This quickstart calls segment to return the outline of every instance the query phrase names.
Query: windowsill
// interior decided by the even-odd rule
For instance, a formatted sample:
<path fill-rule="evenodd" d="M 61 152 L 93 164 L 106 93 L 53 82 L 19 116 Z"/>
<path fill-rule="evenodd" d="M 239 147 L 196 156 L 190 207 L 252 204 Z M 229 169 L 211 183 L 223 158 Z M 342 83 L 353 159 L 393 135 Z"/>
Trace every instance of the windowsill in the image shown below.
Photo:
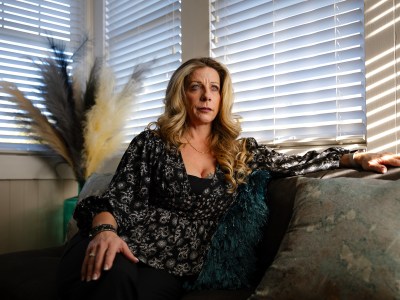
<path fill-rule="evenodd" d="M 0 153 L 0 180 L 23 180 L 46 179 L 74 179 L 73 173 L 69 166 L 65 163 L 60 161 L 57 157 L 53 156 L 25 154 L 10 154 Z"/>

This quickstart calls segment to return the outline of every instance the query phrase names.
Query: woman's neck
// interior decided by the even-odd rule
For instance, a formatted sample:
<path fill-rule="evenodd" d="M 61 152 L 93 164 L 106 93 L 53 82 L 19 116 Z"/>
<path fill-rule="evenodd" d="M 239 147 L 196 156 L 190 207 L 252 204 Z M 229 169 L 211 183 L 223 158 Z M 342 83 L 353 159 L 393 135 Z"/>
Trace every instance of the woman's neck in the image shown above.
<path fill-rule="evenodd" d="M 209 139 L 211 135 L 211 126 L 200 126 L 194 127 L 190 126 L 184 134 L 183 137 L 187 140 L 191 140 L 208 144 Z"/>

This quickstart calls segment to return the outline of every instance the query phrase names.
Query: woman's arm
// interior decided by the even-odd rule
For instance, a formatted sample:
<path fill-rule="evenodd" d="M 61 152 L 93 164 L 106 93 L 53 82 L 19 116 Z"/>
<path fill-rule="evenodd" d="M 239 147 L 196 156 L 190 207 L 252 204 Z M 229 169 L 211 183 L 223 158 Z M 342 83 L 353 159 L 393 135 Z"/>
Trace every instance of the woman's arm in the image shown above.
<path fill-rule="evenodd" d="M 138 260 L 132 252 L 125 241 L 118 235 L 130 230 L 131 222 L 129 216 L 135 213 L 132 203 L 143 206 L 148 206 L 148 189 L 150 174 L 152 169 L 151 164 L 156 160 L 154 148 L 154 137 L 147 132 L 145 132 L 135 137 L 124 154 L 113 178 L 106 192 L 99 196 L 93 196 L 86 198 L 79 202 L 74 213 L 74 218 L 77 219 L 80 232 L 84 235 L 89 234 L 91 240 L 88 245 L 81 271 L 81 278 L 86 281 L 97 280 L 100 276 L 102 271 L 110 269 L 117 253 L 121 253 L 135 264 Z"/>
<path fill-rule="evenodd" d="M 112 267 L 116 254 L 121 253 L 135 264 L 139 261 L 130 250 L 126 242 L 119 237 L 116 232 L 117 228 L 117 222 L 111 213 L 107 212 L 101 212 L 94 217 L 92 223 L 92 229 L 105 224 L 113 226 L 115 230 L 109 231 L 111 230 L 99 231 L 93 236 L 87 248 L 81 270 L 81 280 L 85 281 L 97 280 L 101 275 L 102 271 L 107 271 Z"/>
<path fill-rule="evenodd" d="M 274 150 L 265 145 L 259 145 L 254 138 L 247 139 L 247 149 L 254 156 L 249 166 L 253 169 L 266 169 L 270 171 L 273 176 L 288 176 L 301 175 L 322 170 L 335 169 L 341 167 L 357 168 L 357 167 L 372 171 L 383 173 L 387 170 L 386 166 L 400 166 L 400 156 L 388 153 L 374 153 L 362 152 L 350 153 L 350 150 L 339 147 L 332 147 L 320 152 L 316 151 L 309 151 L 303 155 L 288 155 Z"/>
<path fill-rule="evenodd" d="M 102 195 L 96 196 L 90 196 L 79 201 L 74 212 L 74 217 L 77 221 L 77 224 L 82 234 L 87 235 L 92 226 L 94 217 L 103 212 L 108 212 L 113 215 L 115 221 L 118 225 L 118 234 L 130 227 L 131 223 L 129 216 L 133 213 L 132 208 L 132 203 L 136 203 L 144 206 L 148 206 L 149 190 L 149 180 L 146 179 L 151 177 L 152 164 L 157 160 L 155 147 L 156 147 L 155 137 L 150 133 L 145 131 L 134 138 L 126 150 L 110 183 L 107 189 Z"/>
<path fill-rule="evenodd" d="M 345 154 L 341 157 L 340 162 L 340 166 L 344 167 L 353 168 L 361 168 L 365 170 L 374 171 L 380 173 L 387 173 L 387 166 L 391 166 L 398 167 L 400 166 L 400 155 L 389 153 L 376 153 L 360 152 L 351 153 Z"/>
<path fill-rule="evenodd" d="M 332 147 L 321 152 L 315 151 L 309 151 L 303 155 L 290 155 L 276 151 L 265 145 L 259 145 L 254 138 L 247 138 L 246 147 L 253 159 L 249 162 L 250 169 L 266 169 L 275 177 L 282 177 L 300 175 L 323 170 L 339 168 L 341 157 L 345 154 L 347 154 L 351 151 L 338 147 Z"/>
<path fill-rule="evenodd" d="M 112 225 L 117 231 L 117 223 L 115 219 L 111 213 L 107 212 L 101 212 L 94 217 L 92 223 L 92 228 L 103 224 L 108 224 Z"/>

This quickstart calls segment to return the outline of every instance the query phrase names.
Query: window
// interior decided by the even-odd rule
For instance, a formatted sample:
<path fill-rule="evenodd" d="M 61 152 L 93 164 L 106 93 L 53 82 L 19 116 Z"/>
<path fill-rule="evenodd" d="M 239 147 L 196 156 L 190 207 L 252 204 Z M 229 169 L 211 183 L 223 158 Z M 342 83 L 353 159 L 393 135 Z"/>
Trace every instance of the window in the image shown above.
<path fill-rule="evenodd" d="M 363 143 L 366 135 L 364 39 L 363 0 L 312 0 L 308 1 L 290 0 L 258 0 L 248 1 L 226 0 L 211 0 L 212 25 L 212 55 L 227 65 L 232 74 L 236 96 L 234 112 L 240 116 L 244 136 L 253 136 L 258 140 L 274 146 L 297 146 L 303 144 L 312 144 L 319 145 L 330 144 Z"/>
<path fill-rule="evenodd" d="M 106 43 L 107 61 L 115 73 L 117 82 L 126 82 L 136 64 L 152 62 L 143 82 L 143 88 L 137 99 L 126 129 L 126 143 L 130 142 L 131 138 L 142 131 L 150 121 L 155 121 L 163 111 L 163 101 L 167 84 L 172 73 L 181 63 L 181 1 L 173 0 L 152 0 L 132 1 L 108 0 L 106 4 Z"/>
<path fill-rule="evenodd" d="M 84 5 L 85 1 L 61 0 L 8 0 L 0 2 L 0 80 L 15 82 L 28 98 L 32 99 L 36 106 L 44 110 L 43 100 L 37 90 L 39 74 L 36 65 L 38 59 L 51 55 L 51 51 L 48 46 L 47 37 L 51 37 L 58 41 L 63 41 L 69 49 L 76 49 L 83 39 L 82 34 L 82 28 L 85 10 Z M 13 152 L 20 151 L 33 151 L 47 149 L 38 143 L 38 142 L 29 130 L 29 121 L 13 102 L 9 101 L 7 96 L 0 93 L 0 150 Z"/>

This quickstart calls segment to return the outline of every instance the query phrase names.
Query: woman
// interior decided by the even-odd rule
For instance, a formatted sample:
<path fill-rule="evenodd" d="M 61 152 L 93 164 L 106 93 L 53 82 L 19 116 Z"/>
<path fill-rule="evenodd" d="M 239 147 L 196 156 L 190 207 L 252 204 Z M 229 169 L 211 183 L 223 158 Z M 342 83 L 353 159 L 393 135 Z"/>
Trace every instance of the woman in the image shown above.
<path fill-rule="evenodd" d="M 102 196 L 85 198 L 78 205 L 73 216 L 77 219 L 80 233 L 72 239 L 60 265 L 60 296 L 64 299 L 179 299 L 182 292 L 182 282 L 197 276 L 202 268 L 211 239 L 220 219 L 237 198 L 238 185 L 244 184 L 252 171 L 260 169 L 269 170 L 273 176 L 297 175 L 319 170 L 346 167 L 361 166 L 365 169 L 384 173 L 387 165 L 400 166 L 399 156 L 378 154 L 353 153 L 341 148 L 331 148 L 320 153 L 312 151 L 303 156 L 289 156 L 278 153 L 262 145 L 258 145 L 254 139 L 238 140 L 241 126 L 232 119 L 233 94 L 230 74 L 224 66 L 210 58 L 188 60 L 174 72 L 166 90 L 165 111 L 154 124 L 133 139 L 122 159 L 108 189 Z"/>

